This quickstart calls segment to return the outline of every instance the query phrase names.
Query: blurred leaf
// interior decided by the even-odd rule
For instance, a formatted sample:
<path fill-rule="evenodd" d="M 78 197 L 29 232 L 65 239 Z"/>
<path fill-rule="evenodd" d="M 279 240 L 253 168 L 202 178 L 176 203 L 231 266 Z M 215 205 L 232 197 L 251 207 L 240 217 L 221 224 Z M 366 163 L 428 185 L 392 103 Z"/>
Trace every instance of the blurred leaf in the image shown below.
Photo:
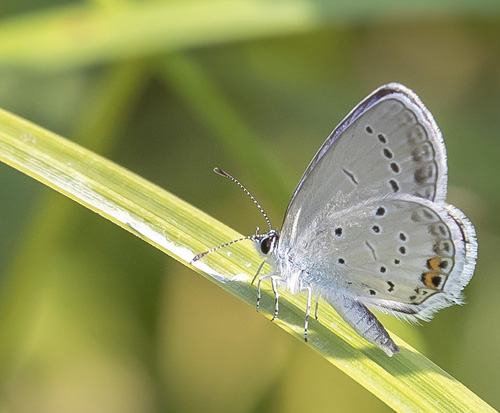
<path fill-rule="evenodd" d="M 432 17 L 462 13 L 487 16 L 500 10 L 500 3 L 496 0 L 467 1 L 441 0 L 424 0 L 417 2 L 401 2 L 396 0 L 372 1 L 289 0 L 275 1 L 233 0 L 195 0 L 182 2 L 168 1 L 132 2 L 112 7 L 112 3 L 105 7 L 79 6 L 69 6 L 6 19 L 0 22 L 0 64 L 41 67 L 60 70 L 66 67 L 86 65 L 129 57 L 150 55 L 154 53 L 260 38 L 307 32 L 335 23 L 343 23 L 347 20 L 359 22 L 368 19 L 387 19 L 389 9 L 391 18 L 413 18 L 423 15 Z"/>
<path fill-rule="evenodd" d="M 195 254 L 229 239 L 238 238 L 238 234 L 175 196 L 117 165 L 48 131 L 4 111 L 0 111 L 0 160 L 53 188 L 131 232 L 188 266 Z M 331 308 L 322 308 L 321 323 L 312 321 L 309 345 L 334 365 L 341 369 L 397 411 L 494 411 L 491 407 L 433 363 L 396 337 L 395 341 L 401 348 L 401 353 L 389 359 L 380 349 L 369 345 L 352 331 Z M 255 288 L 249 282 L 259 262 L 249 243 L 240 243 L 231 248 L 231 254 L 214 254 L 197 263 L 196 271 L 250 305 L 254 306 Z M 304 297 L 283 294 L 280 317 L 275 323 L 297 338 L 302 340 Z M 264 306 L 272 301 L 268 288 L 263 299 Z"/>
<path fill-rule="evenodd" d="M 213 137 L 219 141 L 229 154 L 248 170 L 253 170 L 256 164 L 263 163 L 266 167 L 265 171 L 254 173 L 257 177 L 255 187 L 265 187 L 269 181 L 269 177 L 273 176 L 273 191 L 278 199 L 285 199 L 289 197 L 289 189 L 294 183 L 290 178 L 290 174 L 283 162 L 272 155 L 263 143 L 245 122 L 243 118 L 234 107 L 229 99 L 225 97 L 217 84 L 207 73 L 202 64 L 197 64 L 196 60 L 180 54 L 169 55 L 163 62 L 160 69 L 164 81 L 177 92 L 190 108 L 196 112 L 196 117 L 202 119 L 209 129 L 213 130 Z"/>

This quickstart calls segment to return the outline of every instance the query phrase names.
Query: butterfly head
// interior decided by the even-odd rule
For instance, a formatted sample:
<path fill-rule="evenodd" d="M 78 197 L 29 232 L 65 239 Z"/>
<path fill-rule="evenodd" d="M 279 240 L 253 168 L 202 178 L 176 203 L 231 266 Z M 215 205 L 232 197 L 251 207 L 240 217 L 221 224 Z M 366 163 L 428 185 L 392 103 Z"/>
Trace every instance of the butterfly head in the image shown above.
<path fill-rule="evenodd" d="M 279 234 L 277 230 L 273 229 L 263 234 L 255 234 L 253 239 L 257 244 L 257 248 L 258 252 L 264 256 L 268 256 L 272 254 L 275 250 L 278 244 L 279 238 Z"/>

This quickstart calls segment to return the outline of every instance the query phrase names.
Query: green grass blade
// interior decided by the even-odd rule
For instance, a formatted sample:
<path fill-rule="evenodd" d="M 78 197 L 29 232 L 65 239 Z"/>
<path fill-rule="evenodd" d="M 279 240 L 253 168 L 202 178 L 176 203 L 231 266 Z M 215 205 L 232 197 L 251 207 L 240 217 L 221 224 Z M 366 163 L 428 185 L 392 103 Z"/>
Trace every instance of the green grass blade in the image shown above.
<path fill-rule="evenodd" d="M 403 2 L 395 0 L 372 1 L 331 0 L 287 0 L 271 2 L 248 0 L 194 0 L 186 2 L 173 1 L 169 2 L 133 2 L 114 7 L 67 6 L 33 14 L 5 19 L 0 24 L 0 62 L 4 64 L 59 69 L 158 53 L 246 40 L 310 32 L 335 23 L 357 22 L 390 17 L 394 19 L 414 18 L 422 15 L 436 17 L 463 13 L 469 15 L 490 15 L 500 11 L 500 3 L 496 0 L 468 1 L 440 0 L 424 0 L 417 2 Z"/>
<path fill-rule="evenodd" d="M 239 234 L 164 190 L 102 157 L 33 124 L 0 109 L 0 159 L 10 165 L 96 212 L 138 236 L 186 265 L 196 253 L 228 240 L 237 238 Z M 402 352 L 391 358 L 359 337 L 327 306 L 321 306 L 320 322 L 311 322 L 309 346 L 368 389 L 395 410 L 439 412 L 458 411 L 495 411 L 464 386 L 401 340 L 394 337 Z M 260 261 L 249 243 L 240 243 L 225 251 L 210 255 L 197 264 L 195 271 L 254 307 L 256 292 L 250 281 Z M 305 297 L 284 294 L 280 309 L 280 318 L 275 323 L 298 339 L 302 339 Z M 265 289 L 262 314 L 269 318 L 272 305 L 271 291 Z"/>

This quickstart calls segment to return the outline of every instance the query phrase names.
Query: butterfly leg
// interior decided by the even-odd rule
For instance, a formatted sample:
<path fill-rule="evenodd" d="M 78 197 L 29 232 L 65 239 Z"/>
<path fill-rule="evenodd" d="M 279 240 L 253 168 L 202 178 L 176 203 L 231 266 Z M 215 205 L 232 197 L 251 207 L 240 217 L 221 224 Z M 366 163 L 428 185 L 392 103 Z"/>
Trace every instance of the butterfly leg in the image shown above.
<path fill-rule="evenodd" d="M 255 281 L 255 280 L 260 272 L 262 268 L 266 262 L 268 260 L 263 260 L 259 266 L 256 273 L 253 278 L 251 282 L 252 286 Z"/>
<path fill-rule="evenodd" d="M 260 307 L 261 293 L 261 282 L 269 278 L 271 278 L 272 281 L 273 291 L 276 297 L 277 292 L 276 285 L 275 287 L 275 283 L 272 278 L 277 276 L 276 273 L 271 273 L 261 277 L 258 279 L 257 290 L 257 298 L 256 309 L 258 312 Z M 273 321 L 274 319 L 276 317 L 273 317 Z M 279 277 L 277 278 L 282 278 L 280 277 Z M 274 305 L 277 306 L 277 304 Z"/>
<path fill-rule="evenodd" d="M 320 297 L 319 294 L 316 298 L 315 307 L 315 319 L 318 320 L 318 313 L 319 301 Z"/>
<path fill-rule="evenodd" d="M 398 347 L 391 338 L 385 329 L 375 316 L 369 311 L 367 307 L 355 300 L 345 295 L 336 295 L 334 296 L 326 296 L 325 298 L 345 321 L 361 336 L 371 343 L 376 345 L 382 349 L 389 356 L 391 356 L 399 351 Z"/>
<path fill-rule="evenodd" d="M 309 320 L 310 310 L 312 298 L 312 290 L 310 286 L 305 286 L 301 283 L 300 287 L 300 291 L 307 291 L 308 295 L 306 311 L 305 316 L 304 335 L 304 339 L 307 343 L 308 339 L 308 330 Z"/>
<path fill-rule="evenodd" d="M 280 295 L 278 291 L 277 284 L 278 282 L 283 280 L 282 276 L 276 275 L 271 275 L 271 280 L 273 291 L 275 295 L 275 309 L 274 314 L 271 320 L 272 322 L 276 317 L 277 319 L 279 308 L 279 304 L 278 300 Z"/>

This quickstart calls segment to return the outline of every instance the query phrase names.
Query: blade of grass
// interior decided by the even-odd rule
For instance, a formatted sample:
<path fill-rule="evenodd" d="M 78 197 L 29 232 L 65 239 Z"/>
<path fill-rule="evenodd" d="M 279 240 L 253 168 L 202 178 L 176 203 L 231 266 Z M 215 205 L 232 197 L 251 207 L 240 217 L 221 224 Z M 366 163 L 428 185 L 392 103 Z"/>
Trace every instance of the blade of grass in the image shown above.
<path fill-rule="evenodd" d="M 496 0 L 467 1 L 441 0 L 424 0 L 417 2 L 402 2 L 395 0 L 386 0 L 377 2 L 365 1 L 338 0 L 334 2 L 327 0 L 284 0 L 275 2 L 248 0 L 194 0 L 187 2 L 133 2 L 114 7 L 68 6 L 17 17 L 8 18 L 0 22 L 0 62 L 4 65 L 10 65 L 57 69 L 107 62 L 119 59 L 231 42 L 314 31 L 333 23 L 372 21 L 377 18 L 408 19 L 424 16 L 435 18 L 460 14 L 489 16 L 500 11 L 500 3 Z"/>
<path fill-rule="evenodd" d="M 45 192 L 38 197 L 39 205 L 26 225 L 28 229 L 16 254 L 11 260 L 8 276 L 2 280 L 2 287 L 0 291 L 0 362 L 0 388 L 10 366 L 15 366 L 23 356 L 31 341 L 27 336 L 34 319 L 29 315 L 39 311 L 40 303 L 39 285 L 40 281 L 39 272 L 33 270 L 33 262 L 43 261 L 43 257 L 48 255 L 57 248 L 57 243 L 67 224 L 70 216 L 70 204 L 53 193 Z M 110 67 L 90 86 L 89 93 L 90 98 L 82 106 L 75 121 L 73 131 L 75 138 L 86 145 L 97 149 L 102 152 L 106 152 L 115 145 L 119 133 L 126 123 L 125 119 L 135 101 L 135 96 L 140 93 L 146 82 L 145 67 L 141 62 L 124 62 Z"/>
<path fill-rule="evenodd" d="M 102 157 L 16 116 L 0 109 L 0 160 L 23 172 L 107 218 L 188 266 L 195 254 L 221 242 L 236 238 L 239 234 L 164 190 Z M 395 340 L 401 348 L 401 353 L 389 359 L 381 350 L 369 345 L 352 331 L 330 308 L 322 306 L 321 322 L 311 322 L 309 346 L 368 389 L 395 410 L 440 412 L 451 411 L 495 411 L 464 386 L 396 336 Z M 232 248 L 230 258 L 227 252 L 208 256 L 193 269 L 237 297 L 253 306 L 255 301 L 255 287 L 249 283 L 260 261 L 249 243 L 238 243 Z M 297 338 L 302 340 L 304 297 L 283 294 L 280 310 L 280 318 L 276 324 Z M 269 319 L 273 300 L 268 287 L 263 298 L 263 312 Z"/>

